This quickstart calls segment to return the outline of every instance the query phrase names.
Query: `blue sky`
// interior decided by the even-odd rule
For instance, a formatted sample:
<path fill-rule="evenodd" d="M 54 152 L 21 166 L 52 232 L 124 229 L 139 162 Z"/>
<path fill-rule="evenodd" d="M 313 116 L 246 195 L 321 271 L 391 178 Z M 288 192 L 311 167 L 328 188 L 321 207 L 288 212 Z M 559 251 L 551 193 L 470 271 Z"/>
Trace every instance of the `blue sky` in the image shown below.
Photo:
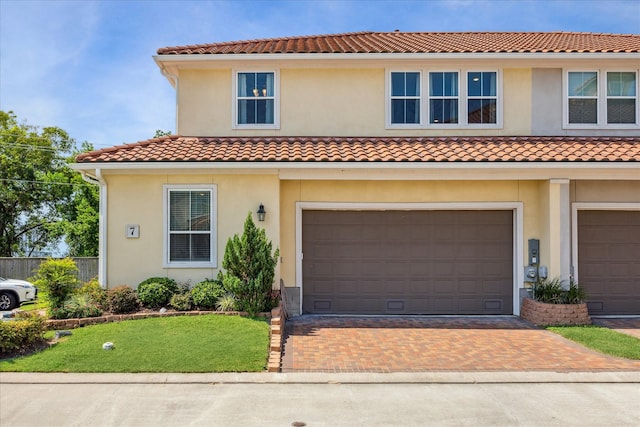
<path fill-rule="evenodd" d="M 156 129 L 175 131 L 175 91 L 160 73 L 152 58 L 159 47 L 272 37 L 362 31 L 566 31 L 640 34 L 640 0 L 511 1 L 507 0 L 481 1 L 461 0 L 439 1 L 310 1 L 78 1 L 28 1 L 0 0 L 0 109 L 14 111 L 20 119 L 37 126 L 58 126 L 68 131 L 78 142 L 89 141 L 97 148 L 138 141 L 152 137 Z"/>

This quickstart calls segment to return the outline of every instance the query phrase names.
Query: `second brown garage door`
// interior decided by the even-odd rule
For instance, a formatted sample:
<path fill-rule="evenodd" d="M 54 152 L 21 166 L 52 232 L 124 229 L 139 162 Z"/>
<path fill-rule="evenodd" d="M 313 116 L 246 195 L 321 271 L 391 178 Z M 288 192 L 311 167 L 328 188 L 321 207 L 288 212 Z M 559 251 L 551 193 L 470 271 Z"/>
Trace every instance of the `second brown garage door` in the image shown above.
<path fill-rule="evenodd" d="M 302 223 L 303 275 L 303 313 L 354 314 L 513 314 L 513 211 L 318 211 L 304 210 Z"/>
<path fill-rule="evenodd" d="M 640 211 L 624 211 L 580 210 L 578 214 L 578 278 L 579 286 L 583 287 L 587 294 L 587 304 L 591 315 L 640 315 Z"/>

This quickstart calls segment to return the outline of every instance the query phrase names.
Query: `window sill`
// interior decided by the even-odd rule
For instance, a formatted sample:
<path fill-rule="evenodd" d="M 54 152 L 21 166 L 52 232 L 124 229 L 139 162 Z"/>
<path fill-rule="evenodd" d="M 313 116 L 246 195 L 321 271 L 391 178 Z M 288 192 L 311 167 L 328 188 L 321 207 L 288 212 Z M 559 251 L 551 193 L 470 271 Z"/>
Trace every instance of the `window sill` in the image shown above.
<path fill-rule="evenodd" d="M 207 268 L 205 269 L 217 268 L 217 264 L 213 262 L 173 262 L 169 263 L 165 262 L 163 264 L 163 268 L 168 269 L 198 269 Z"/>
<path fill-rule="evenodd" d="M 268 130 L 279 130 L 280 128 L 279 124 L 254 124 L 246 125 L 242 124 L 244 125 L 233 125 L 232 128 L 234 130 L 259 130 L 263 129 Z"/>

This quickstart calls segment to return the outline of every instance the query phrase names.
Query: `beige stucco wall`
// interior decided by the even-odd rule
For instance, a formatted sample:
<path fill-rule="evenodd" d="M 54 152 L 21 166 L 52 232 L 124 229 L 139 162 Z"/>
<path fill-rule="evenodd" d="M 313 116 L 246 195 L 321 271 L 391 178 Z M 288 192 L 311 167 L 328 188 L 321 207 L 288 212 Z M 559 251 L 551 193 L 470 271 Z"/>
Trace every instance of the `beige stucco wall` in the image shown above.
<path fill-rule="evenodd" d="M 369 136 L 400 135 L 412 136 L 437 135 L 524 135 L 530 133 L 532 101 L 531 84 L 532 74 L 531 69 L 507 68 L 502 69 L 503 91 L 503 129 L 385 129 L 385 63 L 379 68 L 280 68 L 280 128 L 263 130 L 232 130 L 232 115 L 233 103 L 231 89 L 233 74 L 232 68 L 216 69 L 181 70 L 179 78 L 178 89 L 178 120 L 177 133 L 187 136 L 252 136 L 257 135 L 274 136 Z M 422 65 L 417 68 L 414 64 L 412 69 L 425 69 Z M 433 64 L 434 70 L 443 65 Z"/>
<path fill-rule="evenodd" d="M 140 281 L 153 276 L 165 276 L 181 281 L 189 281 L 194 284 L 205 278 L 216 277 L 216 268 L 163 268 L 163 184 L 215 184 L 217 191 L 217 253 L 218 267 L 221 267 L 226 241 L 233 235 L 242 233 L 243 225 L 248 213 L 252 211 L 254 222 L 265 229 L 275 248 L 279 246 L 279 181 L 276 175 L 254 175 L 204 174 L 180 175 L 106 175 L 107 189 L 108 246 L 107 285 L 111 287 L 123 284 L 135 287 Z M 126 239 L 125 230 L 127 224 L 140 224 L 140 237 L 136 239 Z M 258 222 L 255 213 L 260 203 L 264 203 L 267 213 L 265 222 Z"/>
<path fill-rule="evenodd" d="M 560 200 L 560 188 L 546 180 L 537 182 L 538 204 L 535 209 L 538 211 L 541 265 L 549 266 L 549 278 L 563 277 L 563 273 L 568 274 L 571 261 L 563 258 L 562 253 L 566 251 L 572 237 L 569 229 L 571 225 L 571 218 L 566 217 L 571 214 L 571 206 L 562 206 Z M 569 204 L 575 202 L 601 204 L 632 203 L 640 203 L 640 181 L 627 181 L 609 180 L 605 181 L 585 180 L 578 180 L 569 182 Z"/>
<path fill-rule="evenodd" d="M 595 181 L 587 180 L 585 181 L 574 181 L 572 184 L 572 201 L 577 202 L 621 203 L 640 203 L 640 180 L 636 181 Z"/>

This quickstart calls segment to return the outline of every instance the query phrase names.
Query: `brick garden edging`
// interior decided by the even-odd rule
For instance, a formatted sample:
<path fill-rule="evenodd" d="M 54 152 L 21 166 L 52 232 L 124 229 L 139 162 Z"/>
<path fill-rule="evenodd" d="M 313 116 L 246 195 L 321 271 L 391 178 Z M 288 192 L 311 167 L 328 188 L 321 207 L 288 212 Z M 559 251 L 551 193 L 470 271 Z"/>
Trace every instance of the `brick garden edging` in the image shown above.
<path fill-rule="evenodd" d="M 281 362 L 283 338 L 283 333 L 285 321 L 285 317 L 283 314 L 282 306 L 281 305 L 271 310 L 271 315 L 270 340 L 269 357 L 267 367 L 267 372 L 280 372 L 281 368 Z"/>
<path fill-rule="evenodd" d="M 574 304 L 552 304 L 540 302 L 529 298 L 523 298 L 520 314 L 521 318 L 539 326 L 551 326 L 586 325 L 593 324 L 588 312 L 586 303 Z"/>

